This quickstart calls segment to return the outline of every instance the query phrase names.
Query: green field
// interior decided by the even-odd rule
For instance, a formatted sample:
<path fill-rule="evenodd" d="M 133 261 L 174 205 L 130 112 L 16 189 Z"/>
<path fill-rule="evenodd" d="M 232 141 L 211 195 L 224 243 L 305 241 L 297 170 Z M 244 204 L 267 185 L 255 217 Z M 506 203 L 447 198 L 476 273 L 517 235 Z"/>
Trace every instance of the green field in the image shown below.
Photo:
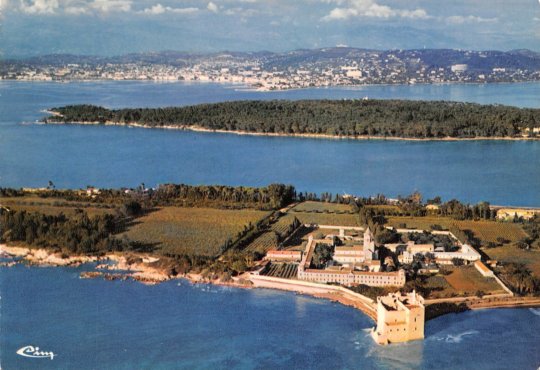
<path fill-rule="evenodd" d="M 125 234 L 129 239 L 154 245 L 158 253 L 186 254 L 212 256 L 219 254 L 220 248 L 230 237 L 233 241 L 249 222 L 253 224 L 268 214 L 268 212 L 251 210 L 225 210 L 206 208 L 163 207 L 149 214 L 137 219 L 135 223 Z"/>
<path fill-rule="evenodd" d="M 91 202 L 68 201 L 61 198 L 43 198 L 36 195 L 26 195 L 19 197 L 0 197 L 0 205 L 17 211 L 22 210 L 29 212 L 38 212 L 50 215 L 57 215 L 62 213 L 68 216 L 75 214 L 77 209 L 83 209 L 89 216 L 102 215 L 108 213 L 114 213 L 116 209 L 114 206 Z"/>

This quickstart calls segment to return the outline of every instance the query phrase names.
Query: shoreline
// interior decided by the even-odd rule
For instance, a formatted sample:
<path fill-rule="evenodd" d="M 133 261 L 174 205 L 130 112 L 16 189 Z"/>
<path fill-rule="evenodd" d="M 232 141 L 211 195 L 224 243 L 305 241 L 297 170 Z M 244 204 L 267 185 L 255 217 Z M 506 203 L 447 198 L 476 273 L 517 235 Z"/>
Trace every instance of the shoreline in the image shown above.
<path fill-rule="evenodd" d="M 473 85 L 481 86 L 494 85 L 531 84 L 540 83 L 540 80 L 506 81 L 495 81 L 489 82 L 473 81 L 469 82 L 465 81 L 420 82 L 412 83 L 405 82 L 387 83 L 343 84 L 326 85 L 302 87 L 295 87 L 276 89 L 258 87 L 242 82 L 231 82 L 194 80 L 138 79 L 122 79 L 118 80 L 114 79 L 99 78 L 89 79 L 62 79 L 58 80 L 36 79 L 23 79 L 7 78 L 0 81 L 30 83 L 55 83 L 59 84 L 78 83 L 94 83 L 135 82 L 159 84 L 184 84 L 217 85 L 231 88 L 243 91 L 259 93 L 278 93 L 282 92 L 315 89 L 339 89 L 360 90 L 367 87 L 372 87 L 385 86 L 389 87 L 398 86 L 434 86 Z"/>
<path fill-rule="evenodd" d="M 332 140 L 367 140 L 390 141 L 434 142 L 480 141 L 540 141 L 540 137 L 483 137 L 461 138 L 450 137 L 434 138 L 412 138 L 388 136 L 371 136 L 367 135 L 357 136 L 343 136 L 323 134 L 311 134 L 307 133 L 301 134 L 272 133 L 252 132 L 240 130 L 209 129 L 196 125 L 173 125 L 153 126 L 137 123 L 125 123 L 108 121 L 104 122 L 92 121 L 94 122 L 82 121 L 66 122 L 47 121 L 43 122 L 37 122 L 34 124 L 49 125 L 74 125 L 113 126 L 152 129 L 188 131 L 206 133 L 211 133 L 230 134 L 244 136 L 279 137 L 304 138 Z M 48 111 L 44 111 L 54 116 L 61 116 L 58 112 Z"/>
<path fill-rule="evenodd" d="M 0 243 L 0 256 L 20 257 L 19 261 L 3 262 L 0 267 L 11 267 L 24 261 L 33 266 L 42 267 L 77 267 L 86 263 L 97 263 L 92 271 L 81 272 L 80 278 L 102 278 L 106 280 L 126 280 L 131 279 L 146 285 L 155 285 L 167 281 L 184 279 L 193 284 L 209 284 L 244 289 L 268 289 L 286 291 L 297 294 L 310 296 L 315 298 L 337 303 L 354 308 L 376 322 L 367 304 L 340 292 L 323 292 L 318 289 L 295 288 L 295 281 L 291 279 L 288 288 L 279 287 L 279 284 L 266 286 L 257 284 L 249 278 L 250 272 L 245 272 L 237 277 L 233 277 L 231 281 L 210 280 L 197 273 L 188 273 L 174 276 L 166 274 L 163 270 L 150 264 L 160 261 L 159 257 L 143 254 L 135 254 L 125 255 L 117 253 L 110 253 L 103 256 L 60 256 L 59 253 L 43 249 L 18 246 L 8 246 Z M 473 297 L 460 297 L 458 302 L 466 305 L 465 311 L 504 308 L 527 308 L 540 307 L 540 297 L 502 297 L 498 298 L 488 297 L 483 298 Z M 426 300 L 426 307 L 447 301 L 456 300 L 452 299 Z M 449 314 L 463 312 L 449 309 L 425 321 Z M 114 264 L 107 264 L 107 262 L 114 262 Z"/>

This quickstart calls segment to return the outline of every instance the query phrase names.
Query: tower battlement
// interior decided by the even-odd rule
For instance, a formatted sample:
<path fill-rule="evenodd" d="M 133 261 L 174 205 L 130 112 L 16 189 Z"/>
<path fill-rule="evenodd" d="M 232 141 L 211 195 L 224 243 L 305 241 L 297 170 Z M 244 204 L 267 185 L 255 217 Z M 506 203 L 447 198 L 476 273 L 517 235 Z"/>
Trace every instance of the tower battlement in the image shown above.
<path fill-rule="evenodd" d="M 410 341 L 424 338 L 424 330 L 425 312 L 424 299 L 414 291 L 403 296 L 400 292 L 388 294 L 377 298 L 377 326 L 372 331 L 372 338 L 379 344 L 385 344 Z"/>

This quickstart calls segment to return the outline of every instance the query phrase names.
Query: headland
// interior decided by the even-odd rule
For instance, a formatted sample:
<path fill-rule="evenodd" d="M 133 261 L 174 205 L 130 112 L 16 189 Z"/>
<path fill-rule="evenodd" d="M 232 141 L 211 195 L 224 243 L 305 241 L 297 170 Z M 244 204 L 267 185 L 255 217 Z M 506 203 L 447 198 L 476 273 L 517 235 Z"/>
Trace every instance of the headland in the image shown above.
<path fill-rule="evenodd" d="M 383 197 L 365 198 L 350 195 L 310 194 L 297 193 L 291 185 L 274 184 L 261 188 L 175 185 L 169 184 L 157 188 L 107 189 L 90 188 L 78 190 L 35 189 L 1 189 L 2 253 L 16 258 L 3 262 L 4 268 L 21 261 L 39 265 L 72 266 L 92 263 L 96 268 L 82 274 L 82 278 L 133 279 L 152 285 L 169 279 L 186 278 L 194 282 L 221 284 L 247 288 L 255 287 L 287 290 L 332 300 L 355 307 L 378 322 L 375 338 L 381 344 L 414 339 L 419 335 L 393 337 L 379 318 L 390 306 L 410 319 L 408 304 L 422 308 L 422 318 L 427 320 L 449 312 L 500 307 L 530 307 L 539 305 L 539 210 L 514 208 L 514 215 L 509 215 L 505 207 L 491 207 L 487 202 L 471 205 L 434 199 L 424 202 L 418 193 L 395 200 Z M 423 330 L 408 323 L 402 331 Z M 396 301 L 395 306 L 385 303 L 388 299 Z M 516 257 L 528 263 L 516 263 Z"/>

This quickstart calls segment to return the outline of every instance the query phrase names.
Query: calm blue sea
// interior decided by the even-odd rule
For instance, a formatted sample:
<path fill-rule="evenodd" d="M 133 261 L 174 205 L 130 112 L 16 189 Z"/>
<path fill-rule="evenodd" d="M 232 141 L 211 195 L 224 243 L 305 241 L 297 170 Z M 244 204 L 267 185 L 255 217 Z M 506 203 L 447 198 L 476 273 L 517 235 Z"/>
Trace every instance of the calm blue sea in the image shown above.
<path fill-rule="evenodd" d="M 88 185 L 103 187 L 136 186 L 142 182 L 151 186 L 168 182 L 197 184 L 264 185 L 274 182 L 292 183 L 301 191 L 351 193 L 366 196 L 381 193 L 391 196 L 419 191 L 429 197 L 439 195 L 446 199 L 458 198 L 470 202 L 489 201 L 493 204 L 540 206 L 540 142 L 435 142 L 334 140 L 258 137 L 118 127 L 60 126 L 39 126 L 31 123 L 44 116 L 43 109 L 74 103 L 93 103 L 109 107 L 166 106 L 243 99 L 360 98 L 365 96 L 380 98 L 444 99 L 534 107 L 540 107 L 540 83 L 475 85 L 372 86 L 353 89 L 341 88 L 313 89 L 265 93 L 239 90 L 231 86 L 204 84 L 124 82 L 48 83 L 11 82 L 0 82 L 0 187 L 45 186 L 50 179 L 59 187 L 84 187 Z"/>
<path fill-rule="evenodd" d="M 374 344 L 367 331 L 373 324 L 368 318 L 355 309 L 305 296 L 269 290 L 248 290 L 202 285 L 193 286 L 185 281 L 171 281 L 155 286 L 146 286 L 136 282 L 129 282 L 79 279 L 80 268 L 30 268 L 19 266 L 0 269 L 1 279 L 0 356 L 3 369 L 244 369 L 490 369 L 537 369 L 540 364 L 540 310 L 510 309 L 479 311 L 441 317 L 427 323 L 425 341 L 382 347 Z M 58 355 L 52 360 L 25 358 L 15 354 L 18 349 L 31 344 Z"/>
<path fill-rule="evenodd" d="M 89 185 L 113 187 L 170 182 L 264 185 L 276 181 L 291 183 L 301 190 L 396 195 L 418 190 L 429 196 L 438 195 L 475 202 L 482 199 L 501 204 L 540 206 L 540 142 L 488 142 L 424 143 L 400 141 L 343 141 L 285 138 L 271 138 L 112 127 L 44 126 L 31 124 L 43 115 L 41 109 L 73 103 L 94 103 L 109 107 L 178 105 L 241 99 L 378 98 L 443 99 L 540 107 L 540 84 L 405 86 L 379 86 L 354 89 L 315 89 L 267 93 L 248 92 L 212 84 L 161 84 L 133 82 L 75 83 L 40 83 L 0 82 L 0 186 L 43 186 L 51 179 L 59 187 L 82 187 Z M 540 310 L 493 310 L 445 316 L 427 323 L 425 341 L 386 347 L 375 346 L 366 331 L 374 324 L 359 311 L 333 303 L 299 295 L 268 290 L 241 290 L 173 281 L 154 286 L 128 282 L 78 279 L 81 269 L 16 267 L 0 269 L 0 368 L 9 369 L 372 369 L 537 369 L 540 365 Z M 24 358 L 15 354 L 18 349 L 29 344 L 57 354 L 53 360 Z"/>

